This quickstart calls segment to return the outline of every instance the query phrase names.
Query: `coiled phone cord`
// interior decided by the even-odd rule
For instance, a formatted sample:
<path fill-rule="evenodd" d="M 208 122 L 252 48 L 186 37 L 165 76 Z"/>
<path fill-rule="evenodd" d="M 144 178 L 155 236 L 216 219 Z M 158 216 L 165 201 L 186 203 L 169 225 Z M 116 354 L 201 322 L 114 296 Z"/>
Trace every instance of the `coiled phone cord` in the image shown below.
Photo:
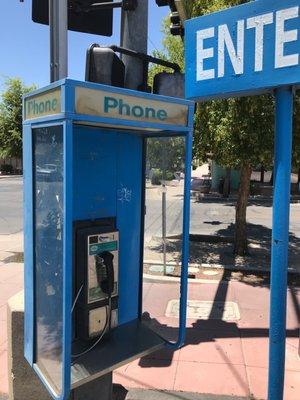
<path fill-rule="evenodd" d="M 83 288 L 83 284 L 82 284 L 75 298 L 72 306 L 71 313 L 73 313 L 75 307 L 78 299 Z"/>

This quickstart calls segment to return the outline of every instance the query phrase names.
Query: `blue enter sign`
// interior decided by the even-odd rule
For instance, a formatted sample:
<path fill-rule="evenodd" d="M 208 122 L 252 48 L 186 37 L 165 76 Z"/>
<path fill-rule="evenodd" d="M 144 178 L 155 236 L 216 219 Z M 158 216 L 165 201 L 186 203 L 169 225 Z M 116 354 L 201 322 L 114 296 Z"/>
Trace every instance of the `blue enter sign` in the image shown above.
<path fill-rule="evenodd" d="M 285 85 L 296 85 L 300 83 L 300 37 L 299 33 L 300 25 L 299 10 L 300 0 L 258 0 L 219 12 L 192 19 L 185 23 L 186 75 L 186 98 L 198 100 L 236 96 L 265 92 L 273 88 Z"/>

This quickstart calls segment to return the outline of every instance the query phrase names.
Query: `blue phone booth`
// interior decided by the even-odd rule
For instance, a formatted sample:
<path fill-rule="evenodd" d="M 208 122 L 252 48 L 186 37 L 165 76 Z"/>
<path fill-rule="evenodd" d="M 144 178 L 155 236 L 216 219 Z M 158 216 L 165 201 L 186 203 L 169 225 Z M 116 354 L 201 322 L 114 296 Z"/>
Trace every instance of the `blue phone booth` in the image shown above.
<path fill-rule="evenodd" d="M 187 294 L 190 182 L 194 103 L 184 100 L 66 79 L 29 94 L 24 99 L 24 165 L 25 305 L 25 357 L 40 377 L 54 399 L 69 399 L 70 391 L 111 372 L 122 365 L 165 346 L 181 347 L 184 340 Z M 145 145 L 147 138 L 180 136 L 185 138 L 185 173 L 180 303 L 180 325 L 178 342 L 169 343 L 148 327 L 141 319 L 142 301 L 144 195 L 145 169 Z"/>

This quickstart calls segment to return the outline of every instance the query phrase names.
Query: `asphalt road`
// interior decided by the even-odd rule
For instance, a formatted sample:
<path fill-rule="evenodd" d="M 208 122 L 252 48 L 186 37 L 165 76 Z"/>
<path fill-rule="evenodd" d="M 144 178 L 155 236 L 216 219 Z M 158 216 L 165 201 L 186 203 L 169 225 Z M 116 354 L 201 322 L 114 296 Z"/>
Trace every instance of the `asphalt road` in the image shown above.
<path fill-rule="evenodd" d="M 233 203 L 229 202 L 196 202 L 192 198 L 191 207 L 191 225 L 190 229 L 191 233 L 212 234 L 219 232 L 221 234 L 227 230 L 229 225 L 234 222 L 235 212 L 235 207 Z M 22 177 L 0 177 L 0 234 L 8 234 L 15 233 L 22 230 L 23 226 L 22 209 Z M 154 236 L 161 236 L 162 212 L 162 199 L 161 188 L 148 186 L 146 194 L 146 202 L 145 239 L 146 243 Z M 182 183 L 177 187 L 167 187 L 167 235 L 181 234 L 182 228 L 183 188 Z M 249 205 L 247 213 L 248 222 L 252 224 L 265 226 L 271 230 L 272 222 L 272 209 L 271 204 L 264 203 L 256 204 L 254 203 Z M 290 230 L 295 236 L 300 237 L 300 204 L 291 204 Z"/>
<path fill-rule="evenodd" d="M 190 232 L 194 234 L 201 234 L 212 235 L 216 233 L 226 235 L 228 228 L 235 220 L 235 202 L 218 200 L 217 202 L 207 201 L 196 202 L 192 197 L 191 205 Z M 149 187 L 146 192 L 146 208 L 147 212 L 145 222 L 145 238 L 146 242 L 153 236 L 161 236 L 162 228 L 162 203 L 160 189 Z M 171 187 L 167 187 L 167 236 L 179 234 L 182 232 L 182 215 L 183 199 L 182 194 L 183 190 L 182 185 L 176 188 Z M 269 229 L 272 229 L 272 211 L 271 202 L 250 202 L 247 211 L 247 219 L 248 223 L 259 226 L 263 226 Z M 290 232 L 300 238 L 300 204 L 291 204 L 290 223 Z"/>
<path fill-rule="evenodd" d="M 8 178 L 0 176 L 0 234 L 2 235 L 15 233 L 21 231 L 23 228 L 23 208 L 23 196 L 22 191 L 23 185 L 23 181 L 22 177 L 17 176 L 13 176 Z"/>

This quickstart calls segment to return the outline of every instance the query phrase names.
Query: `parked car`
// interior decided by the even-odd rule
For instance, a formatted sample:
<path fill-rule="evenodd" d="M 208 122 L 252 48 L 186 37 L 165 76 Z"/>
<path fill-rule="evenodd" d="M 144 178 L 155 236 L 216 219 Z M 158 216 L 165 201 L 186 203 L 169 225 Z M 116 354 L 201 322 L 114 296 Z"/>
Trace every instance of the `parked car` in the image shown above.
<path fill-rule="evenodd" d="M 41 179 L 39 180 L 50 181 L 61 181 L 62 179 L 61 175 L 58 171 L 57 169 L 57 165 L 53 164 L 46 164 L 42 167 L 38 166 L 36 168 L 37 178 Z"/>
<path fill-rule="evenodd" d="M 212 181 L 210 177 L 203 177 L 197 178 L 199 177 L 195 178 L 192 178 L 191 183 L 191 190 L 192 194 L 195 193 L 195 194 L 198 193 L 208 194 L 209 193 L 211 189 Z"/>

